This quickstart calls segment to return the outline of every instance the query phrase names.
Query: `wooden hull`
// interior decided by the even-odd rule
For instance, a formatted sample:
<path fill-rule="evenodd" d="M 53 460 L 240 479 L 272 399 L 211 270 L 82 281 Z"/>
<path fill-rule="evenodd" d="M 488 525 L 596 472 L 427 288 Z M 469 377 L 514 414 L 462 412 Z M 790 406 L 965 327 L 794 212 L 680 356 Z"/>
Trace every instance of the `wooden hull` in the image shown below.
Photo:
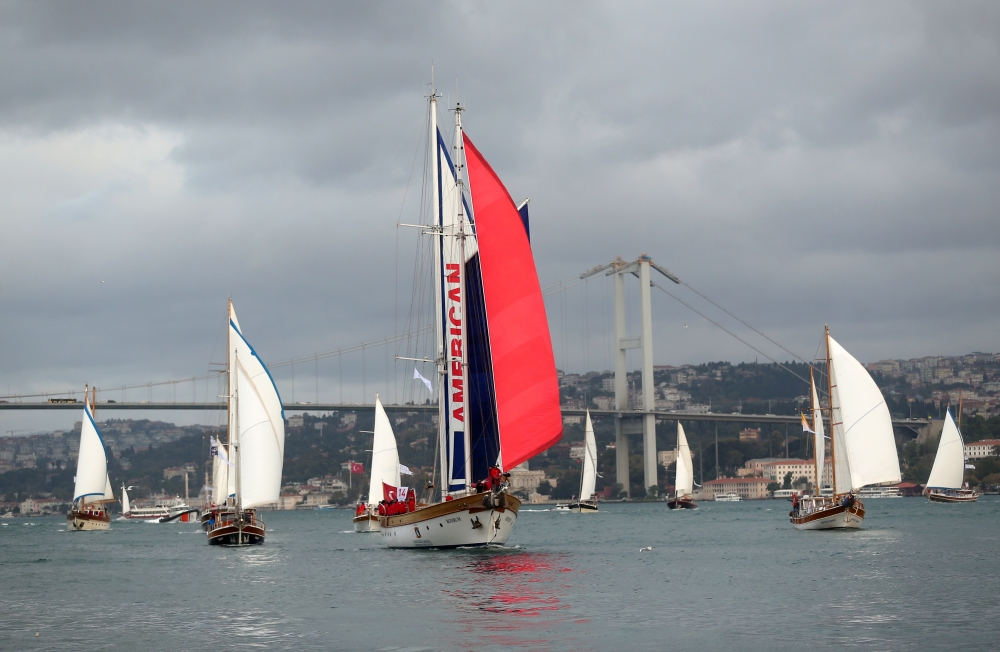
<path fill-rule="evenodd" d="M 214 545 L 231 545 L 235 546 L 260 544 L 264 543 L 266 532 L 265 524 L 258 518 L 253 510 L 244 510 L 241 522 L 235 520 L 233 512 L 225 512 L 216 515 L 216 521 L 210 525 L 207 535 L 209 544 Z"/>
<path fill-rule="evenodd" d="M 450 501 L 419 507 L 415 511 L 399 515 L 379 517 L 381 539 L 389 548 L 451 548 L 473 546 L 504 545 L 513 529 L 521 503 L 516 497 L 505 493 L 496 496 L 486 493 L 472 495 Z"/>
<path fill-rule="evenodd" d="M 698 506 L 696 502 L 686 497 L 684 498 L 676 498 L 668 501 L 667 505 L 669 509 L 697 509 Z"/>
<path fill-rule="evenodd" d="M 353 522 L 355 532 L 360 533 L 375 533 L 380 532 L 380 527 L 379 520 L 377 516 L 365 513 L 359 516 L 354 517 Z"/>
<path fill-rule="evenodd" d="M 80 531 L 105 530 L 109 529 L 111 520 L 110 515 L 106 511 L 102 514 L 88 514 L 84 511 L 76 510 L 72 510 L 67 515 L 67 530 Z"/>
<path fill-rule="evenodd" d="M 598 511 L 598 506 L 596 502 L 590 501 L 582 501 L 578 502 L 569 503 L 569 511 L 576 513 L 594 513 Z"/>
<path fill-rule="evenodd" d="M 964 491 L 952 493 L 941 492 L 932 490 L 927 493 L 928 500 L 931 502 L 950 503 L 961 503 L 974 502 L 979 499 L 979 494 L 972 492 L 968 492 Z"/>
<path fill-rule="evenodd" d="M 860 528 L 865 516 L 865 511 L 862 502 L 856 499 L 853 505 L 846 507 L 839 505 L 833 505 L 819 508 L 806 514 L 798 515 L 794 512 L 790 512 L 790 521 L 797 530 L 854 529 Z"/>

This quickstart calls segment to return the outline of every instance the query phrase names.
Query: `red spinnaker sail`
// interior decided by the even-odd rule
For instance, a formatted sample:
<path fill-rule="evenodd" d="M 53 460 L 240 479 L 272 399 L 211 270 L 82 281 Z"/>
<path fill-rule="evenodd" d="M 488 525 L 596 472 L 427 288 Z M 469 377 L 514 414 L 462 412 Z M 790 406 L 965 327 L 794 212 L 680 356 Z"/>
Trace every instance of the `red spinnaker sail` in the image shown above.
<path fill-rule="evenodd" d="M 464 143 L 474 213 L 489 336 L 503 467 L 508 470 L 557 443 L 562 433 L 558 383 L 545 307 L 529 241 L 520 214 L 506 189 L 494 171 L 466 135 Z"/>

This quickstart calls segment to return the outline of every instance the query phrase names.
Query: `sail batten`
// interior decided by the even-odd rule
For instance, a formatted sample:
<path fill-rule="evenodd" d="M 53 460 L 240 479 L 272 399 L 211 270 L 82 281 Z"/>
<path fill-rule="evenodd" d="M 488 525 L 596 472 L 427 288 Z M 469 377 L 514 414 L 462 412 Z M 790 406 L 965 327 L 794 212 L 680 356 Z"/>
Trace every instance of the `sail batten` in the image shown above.
<path fill-rule="evenodd" d="M 926 484 L 926 488 L 958 489 L 963 487 L 965 467 L 964 445 L 961 434 L 949 410 L 948 409 L 946 416 L 932 469 Z"/>

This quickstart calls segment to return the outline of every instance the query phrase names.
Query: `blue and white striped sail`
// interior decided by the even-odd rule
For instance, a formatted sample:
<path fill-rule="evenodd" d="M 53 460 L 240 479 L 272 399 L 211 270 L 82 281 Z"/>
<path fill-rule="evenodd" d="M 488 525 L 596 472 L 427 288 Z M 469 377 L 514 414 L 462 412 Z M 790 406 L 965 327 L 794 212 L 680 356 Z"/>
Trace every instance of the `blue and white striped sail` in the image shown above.
<path fill-rule="evenodd" d="M 236 450 L 234 462 L 238 467 L 229 471 L 229 484 L 239 491 L 239 502 L 244 509 L 277 502 L 280 494 L 285 434 L 284 429 L 284 415 L 278 390 L 265 364 L 242 334 L 232 306 L 230 306 L 230 378 L 235 427 L 231 430 Z"/>
<path fill-rule="evenodd" d="M 103 440 L 98 429 L 89 403 L 85 400 L 81 429 L 81 437 L 79 450 L 74 492 L 74 501 L 84 498 L 103 499 L 111 493 L 107 469 L 107 460 Z"/>

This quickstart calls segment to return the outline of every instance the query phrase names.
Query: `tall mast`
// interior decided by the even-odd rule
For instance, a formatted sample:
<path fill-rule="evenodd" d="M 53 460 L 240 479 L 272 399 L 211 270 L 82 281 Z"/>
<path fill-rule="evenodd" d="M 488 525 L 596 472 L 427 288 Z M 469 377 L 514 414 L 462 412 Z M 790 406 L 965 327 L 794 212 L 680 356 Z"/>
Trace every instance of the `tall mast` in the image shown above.
<path fill-rule="evenodd" d="M 815 389 L 814 374 L 814 370 L 812 365 L 810 365 L 810 384 L 811 388 L 810 397 L 810 401 L 812 413 L 812 424 L 814 432 L 818 432 L 817 427 L 817 420 L 822 420 L 822 415 L 817 413 L 817 407 L 814 399 L 817 394 Z M 819 446 L 822 441 L 821 439 L 814 447 L 815 488 L 814 494 L 817 496 L 821 495 L 821 470 L 819 467 Z"/>
<path fill-rule="evenodd" d="M 468 287 L 465 268 L 466 256 L 465 242 L 466 238 L 466 220 L 464 198 L 463 170 L 465 163 L 463 131 L 461 119 L 462 107 L 456 102 L 455 113 L 454 160 L 458 197 L 458 216 L 460 252 L 461 304 L 462 334 L 462 363 L 463 376 L 468 384 L 468 370 L 469 330 L 468 323 Z M 469 397 L 471 388 L 466 384 L 463 393 L 463 412 L 465 420 L 464 437 L 466 490 L 473 483 L 472 467 Z"/>
<path fill-rule="evenodd" d="M 836 480 L 836 456 L 835 445 L 836 437 L 835 432 L 834 409 L 833 405 L 832 362 L 830 348 L 829 326 L 825 324 L 825 334 L 827 357 L 826 355 L 827 365 L 828 388 L 830 420 L 831 442 L 831 455 L 832 487 L 832 493 L 835 498 L 837 485 Z"/>
<path fill-rule="evenodd" d="M 434 85 L 434 75 L 432 66 L 432 80 L 429 96 L 429 131 L 428 152 L 430 156 L 431 180 L 432 214 L 434 240 L 434 268 L 433 279 L 435 302 L 435 328 L 437 348 L 438 386 L 438 435 L 441 467 L 439 490 L 440 500 L 444 501 L 448 491 L 448 475 L 447 414 L 445 407 L 446 386 L 445 381 L 447 372 L 445 339 L 443 319 L 442 264 L 443 237 L 440 193 L 439 188 L 439 156 L 437 138 L 437 100 L 438 94 Z"/>
<path fill-rule="evenodd" d="M 233 425 L 234 406 L 233 403 L 233 385 L 232 352 L 232 337 L 231 339 L 233 309 L 231 296 L 229 297 L 228 305 L 226 329 L 227 335 L 227 360 L 226 364 L 227 376 L 227 389 L 226 393 L 227 401 L 227 432 L 226 453 L 228 458 L 232 459 Z M 223 489 L 225 498 L 224 502 L 228 503 L 228 470 L 227 473 L 226 485 Z M 218 503 L 217 496 L 215 501 Z"/>

